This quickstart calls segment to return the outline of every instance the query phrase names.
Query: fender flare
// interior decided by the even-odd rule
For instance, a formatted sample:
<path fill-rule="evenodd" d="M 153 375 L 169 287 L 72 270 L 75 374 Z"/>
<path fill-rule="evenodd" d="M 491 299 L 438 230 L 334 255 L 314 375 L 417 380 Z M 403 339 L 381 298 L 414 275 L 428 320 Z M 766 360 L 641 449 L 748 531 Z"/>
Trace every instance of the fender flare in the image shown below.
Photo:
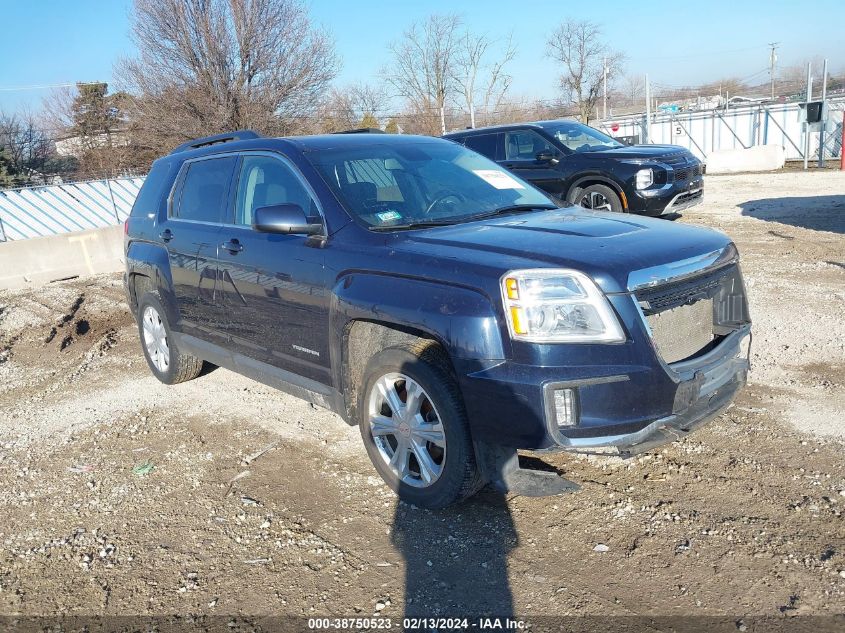
<path fill-rule="evenodd" d="M 167 312 L 168 323 L 174 324 L 178 323 L 179 315 L 177 310 L 168 251 L 162 245 L 144 241 L 133 241 L 128 244 L 126 252 L 127 283 L 131 301 L 135 303 L 137 299 L 134 295 L 134 285 L 133 276 L 142 275 L 149 278 L 161 297 L 163 306 Z M 133 309 L 137 306 L 133 305 Z"/>

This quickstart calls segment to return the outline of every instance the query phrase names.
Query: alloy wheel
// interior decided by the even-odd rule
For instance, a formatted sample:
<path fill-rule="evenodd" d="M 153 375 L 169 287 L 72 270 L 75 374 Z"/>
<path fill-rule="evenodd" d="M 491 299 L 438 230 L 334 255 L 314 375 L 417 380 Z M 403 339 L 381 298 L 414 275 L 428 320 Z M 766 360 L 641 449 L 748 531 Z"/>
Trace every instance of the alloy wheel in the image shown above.
<path fill-rule="evenodd" d="M 582 207 L 594 210 L 600 210 L 613 211 L 609 200 L 599 192 L 593 191 L 581 198 L 580 205 Z"/>
<path fill-rule="evenodd" d="M 368 418 L 370 431 L 379 455 L 393 472 L 402 482 L 415 487 L 426 487 L 431 485 L 442 475 L 446 454 L 446 439 L 441 419 L 432 401 L 421 385 L 408 376 L 400 373 L 389 373 L 379 378 L 370 392 Z"/>
<path fill-rule="evenodd" d="M 166 373 L 169 367 L 170 357 L 166 330 L 162 318 L 156 309 L 151 306 L 147 306 L 143 312 L 142 325 L 143 329 L 144 343 L 148 354 L 151 361 L 158 371 L 162 373 Z"/>

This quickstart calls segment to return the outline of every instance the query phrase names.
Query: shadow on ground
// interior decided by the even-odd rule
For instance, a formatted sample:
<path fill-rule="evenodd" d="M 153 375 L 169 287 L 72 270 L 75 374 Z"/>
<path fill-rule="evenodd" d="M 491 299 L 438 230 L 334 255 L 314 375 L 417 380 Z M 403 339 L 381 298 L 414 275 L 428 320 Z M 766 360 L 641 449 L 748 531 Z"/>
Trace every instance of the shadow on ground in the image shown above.
<path fill-rule="evenodd" d="M 397 504 L 392 541 L 405 560 L 405 617 L 513 617 L 513 599 L 508 576 L 507 560 L 510 551 L 516 547 L 518 539 L 506 500 L 503 495 L 488 487 L 469 501 L 440 512 L 427 512 L 402 503 Z"/>
<path fill-rule="evenodd" d="M 827 195 L 819 196 L 772 198 L 751 200 L 741 204 L 742 215 L 758 219 L 812 230 L 833 232 L 845 234 L 845 195 Z"/>

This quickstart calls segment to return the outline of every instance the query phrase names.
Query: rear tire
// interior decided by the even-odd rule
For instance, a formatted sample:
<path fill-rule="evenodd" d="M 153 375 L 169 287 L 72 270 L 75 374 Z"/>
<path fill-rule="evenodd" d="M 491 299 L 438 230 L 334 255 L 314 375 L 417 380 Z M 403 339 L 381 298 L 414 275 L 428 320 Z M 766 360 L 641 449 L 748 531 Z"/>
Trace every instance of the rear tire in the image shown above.
<path fill-rule="evenodd" d="M 359 428 L 369 457 L 382 478 L 401 500 L 424 508 L 440 509 L 470 497 L 480 489 L 484 483 L 477 465 L 463 401 L 445 354 L 436 346 L 425 341 L 419 344 L 386 349 L 374 355 L 369 361 L 365 371 L 358 406 Z"/>
<path fill-rule="evenodd" d="M 175 341 L 160 298 L 155 291 L 146 291 L 139 300 L 137 318 L 142 349 L 150 369 L 155 377 L 164 384 L 173 385 L 195 378 L 202 372 L 203 360 L 180 351 Z"/>
<path fill-rule="evenodd" d="M 594 184 L 578 190 L 572 195 L 572 203 L 588 209 L 615 212 L 620 213 L 625 212 L 620 197 L 613 189 L 608 186 L 599 184 Z"/>

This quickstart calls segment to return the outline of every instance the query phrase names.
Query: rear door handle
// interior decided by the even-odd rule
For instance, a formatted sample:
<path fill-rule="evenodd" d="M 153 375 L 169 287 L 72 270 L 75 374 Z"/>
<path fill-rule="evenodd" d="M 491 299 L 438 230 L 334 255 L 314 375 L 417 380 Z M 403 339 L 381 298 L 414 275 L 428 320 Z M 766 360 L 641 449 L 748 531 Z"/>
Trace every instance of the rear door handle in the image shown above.
<path fill-rule="evenodd" d="M 242 252 L 244 246 L 236 239 L 232 239 L 220 245 L 222 248 L 232 253 Z"/>
<path fill-rule="evenodd" d="M 171 230 L 170 229 L 166 229 L 160 233 L 159 236 L 164 242 L 169 242 L 174 236 Z"/>

